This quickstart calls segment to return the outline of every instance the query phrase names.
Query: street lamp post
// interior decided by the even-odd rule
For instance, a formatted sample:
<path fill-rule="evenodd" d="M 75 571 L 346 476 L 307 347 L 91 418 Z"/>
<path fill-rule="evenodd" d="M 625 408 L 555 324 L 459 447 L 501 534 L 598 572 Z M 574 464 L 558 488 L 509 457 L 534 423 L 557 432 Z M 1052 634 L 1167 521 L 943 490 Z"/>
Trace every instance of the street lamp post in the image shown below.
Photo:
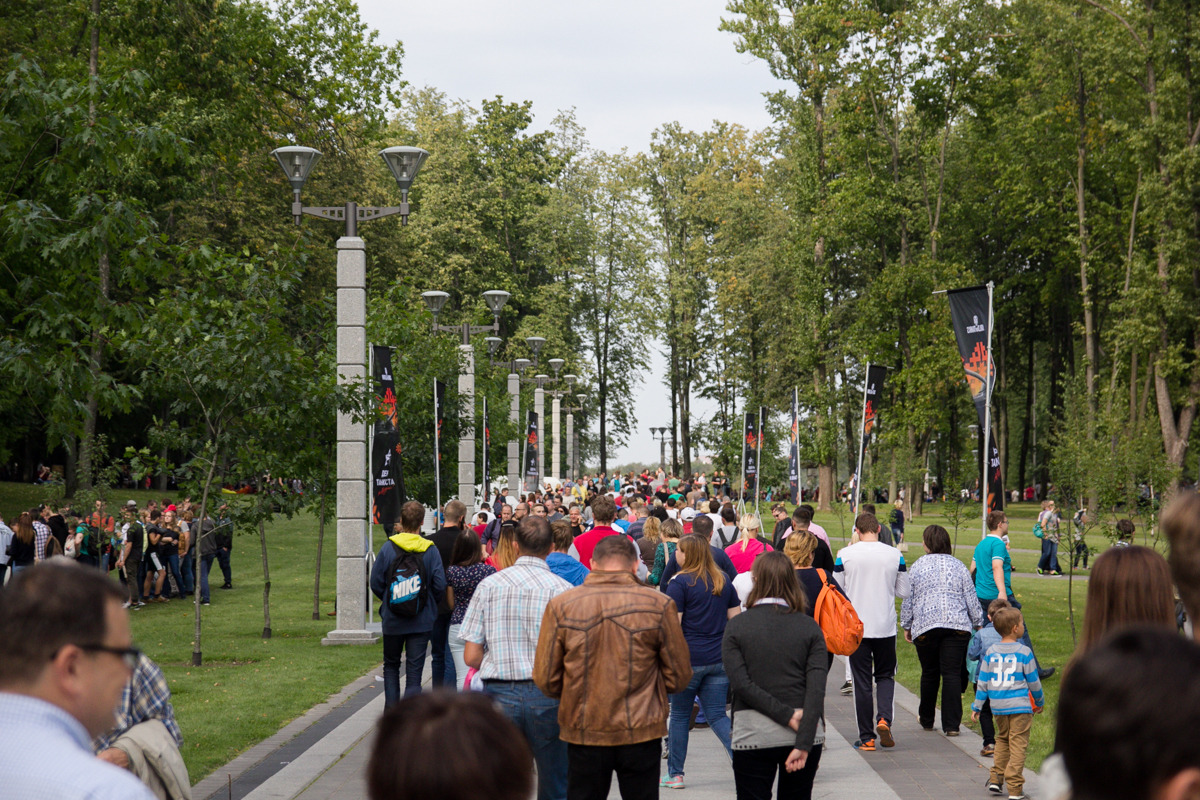
<path fill-rule="evenodd" d="M 665 451 L 666 435 L 669 428 L 663 427 L 651 427 L 652 438 L 657 438 L 660 442 L 660 470 L 665 471 Z"/>
<path fill-rule="evenodd" d="M 399 214 L 403 226 L 409 216 L 408 192 L 429 153 L 416 147 L 388 147 L 379 153 L 398 183 L 402 199 L 400 206 L 388 207 L 359 206 L 351 200 L 341 207 L 304 207 L 300 194 L 310 173 L 322 154 L 311 147 L 289 146 L 272 151 L 293 189 L 292 215 L 297 226 L 306 215 L 345 223 L 345 233 L 337 241 L 337 290 L 336 325 L 337 380 L 339 385 L 355 384 L 367 380 L 365 319 L 366 315 L 366 272 L 365 243 L 358 236 L 358 223 Z M 352 414 L 337 412 L 337 584 L 336 627 L 321 644 L 372 644 L 378 637 L 365 626 L 369 604 L 367 593 L 367 557 L 370 550 L 368 424 L 354 421 Z"/>
<path fill-rule="evenodd" d="M 574 414 L 583 410 L 583 404 L 587 396 L 581 393 L 574 395 L 577 406 L 568 405 L 565 409 L 566 413 L 567 466 L 570 478 L 577 482 L 580 476 L 578 432 L 574 424 Z M 572 385 L 576 376 L 565 376 Z"/>
<path fill-rule="evenodd" d="M 451 327 L 438 324 L 438 316 L 450 297 L 446 292 L 430 291 L 422 293 L 422 298 L 433 315 L 432 332 L 460 333 L 458 391 L 462 404 L 461 411 L 458 462 L 458 499 L 473 510 L 475 501 L 475 428 L 474 424 L 475 394 L 475 372 L 474 351 L 470 343 L 470 336 L 479 333 L 497 333 L 499 329 L 499 314 L 511 295 L 507 292 L 500 290 L 483 291 L 483 298 L 493 316 L 493 324 L 485 326 L 471 325 L 468 321 Z"/>

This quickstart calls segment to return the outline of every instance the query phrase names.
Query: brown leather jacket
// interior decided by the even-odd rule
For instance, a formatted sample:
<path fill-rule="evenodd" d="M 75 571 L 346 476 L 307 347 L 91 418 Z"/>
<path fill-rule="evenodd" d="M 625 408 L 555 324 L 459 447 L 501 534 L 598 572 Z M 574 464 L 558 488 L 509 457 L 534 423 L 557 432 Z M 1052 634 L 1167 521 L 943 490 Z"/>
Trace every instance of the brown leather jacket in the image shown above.
<path fill-rule="evenodd" d="M 682 633 L 676 605 L 667 595 L 638 583 L 630 572 L 592 571 L 581 586 L 558 595 L 547 606 L 541 626 L 533 677 L 543 694 L 560 699 L 558 716 L 561 738 L 570 744 L 612 746 L 643 742 L 667 735 L 668 693 L 684 690 L 692 676 L 689 649 Z"/>

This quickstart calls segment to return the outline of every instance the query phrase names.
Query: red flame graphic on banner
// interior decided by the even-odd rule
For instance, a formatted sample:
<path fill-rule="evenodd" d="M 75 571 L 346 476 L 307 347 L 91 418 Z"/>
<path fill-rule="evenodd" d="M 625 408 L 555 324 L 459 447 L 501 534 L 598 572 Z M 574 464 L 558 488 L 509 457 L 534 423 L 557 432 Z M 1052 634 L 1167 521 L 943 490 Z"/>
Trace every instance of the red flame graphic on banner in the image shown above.
<path fill-rule="evenodd" d="M 977 342 L 970 358 L 963 361 L 964 368 L 969 386 L 973 396 L 980 396 L 984 390 L 985 377 L 990 369 L 994 374 L 994 366 L 989 358 L 988 349 L 982 342 Z"/>

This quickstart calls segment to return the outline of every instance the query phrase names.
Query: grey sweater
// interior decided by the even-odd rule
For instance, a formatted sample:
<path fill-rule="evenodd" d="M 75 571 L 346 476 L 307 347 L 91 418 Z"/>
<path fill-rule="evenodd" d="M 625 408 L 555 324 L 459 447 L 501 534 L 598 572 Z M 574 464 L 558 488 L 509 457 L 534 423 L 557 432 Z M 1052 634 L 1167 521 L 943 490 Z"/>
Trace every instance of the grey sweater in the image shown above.
<path fill-rule="evenodd" d="M 823 632 L 811 616 L 801 613 L 790 613 L 783 607 L 765 604 L 750 608 L 728 621 L 723 642 L 723 663 L 733 691 L 733 712 L 735 720 L 738 710 L 755 710 L 782 726 L 787 726 L 796 707 L 805 709 L 793 747 L 805 751 L 811 750 L 823 712 L 828 661 Z"/>

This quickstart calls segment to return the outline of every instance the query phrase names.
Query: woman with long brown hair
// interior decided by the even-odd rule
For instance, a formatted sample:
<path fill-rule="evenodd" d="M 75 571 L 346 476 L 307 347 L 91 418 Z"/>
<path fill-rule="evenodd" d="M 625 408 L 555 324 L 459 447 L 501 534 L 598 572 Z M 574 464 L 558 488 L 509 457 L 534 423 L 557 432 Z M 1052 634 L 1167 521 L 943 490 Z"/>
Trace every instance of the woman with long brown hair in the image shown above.
<path fill-rule="evenodd" d="M 35 541 L 35 534 L 32 522 L 32 515 L 28 512 L 22 512 L 13 526 L 14 535 L 10 547 L 10 563 L 13 575 L 30 566 L 34 563 L 36 554 Z"/>
<path fill-rule="evenodd" d="M 778 552 L 762 554 L 751 567 L 755 585 L 747 599 L 747 611 L 728 622 L 723 643 L 723 664 L 732 688 L 734 718 L 731 738 L 736 793 L 739 798 L 770 798 L 772 785 L 778 778 L 778 800 L 809 799 L 824 743 L 823 707 L 828 663 L 823 631 L 808 613 L 807 597 L 796 579 L 791 560 Z"/>
<path fill-rule="evenodd" d="M 711 729 L 731 756 L 730 722 L 724 709 L 729 685 L 722 663 L 721 648 L 727 620 L 739 613 L 740 605 L 736 592 L 725 574 L 715 562 L 706 536 L 691 534 L 680 538 L 674 554 L 679 570 L 665 587 L 666 593 L 675 601 L 685 639 L 689 646 L 693 676 L 686 689 L 670 696 L 668 755 L 668 772 L 659 785 L 668 788 L 683 788 L 683 767 L 686 758 L 692 702 L 697 696 Z"/>
<path fill-rule="evenodd" d="M 1135 626 L 1148 626 L 1176 630 L 1176 621 L 1173 585 L 1168 564 L 1164 557 L 1152 549 L 1140 546 L 1112 547 L 1094 560 L 1088 584 L 1086 607 L 1081 639 L 1073 659 L 1078 659 L 1107 635 L 1121 628 Z"/>

